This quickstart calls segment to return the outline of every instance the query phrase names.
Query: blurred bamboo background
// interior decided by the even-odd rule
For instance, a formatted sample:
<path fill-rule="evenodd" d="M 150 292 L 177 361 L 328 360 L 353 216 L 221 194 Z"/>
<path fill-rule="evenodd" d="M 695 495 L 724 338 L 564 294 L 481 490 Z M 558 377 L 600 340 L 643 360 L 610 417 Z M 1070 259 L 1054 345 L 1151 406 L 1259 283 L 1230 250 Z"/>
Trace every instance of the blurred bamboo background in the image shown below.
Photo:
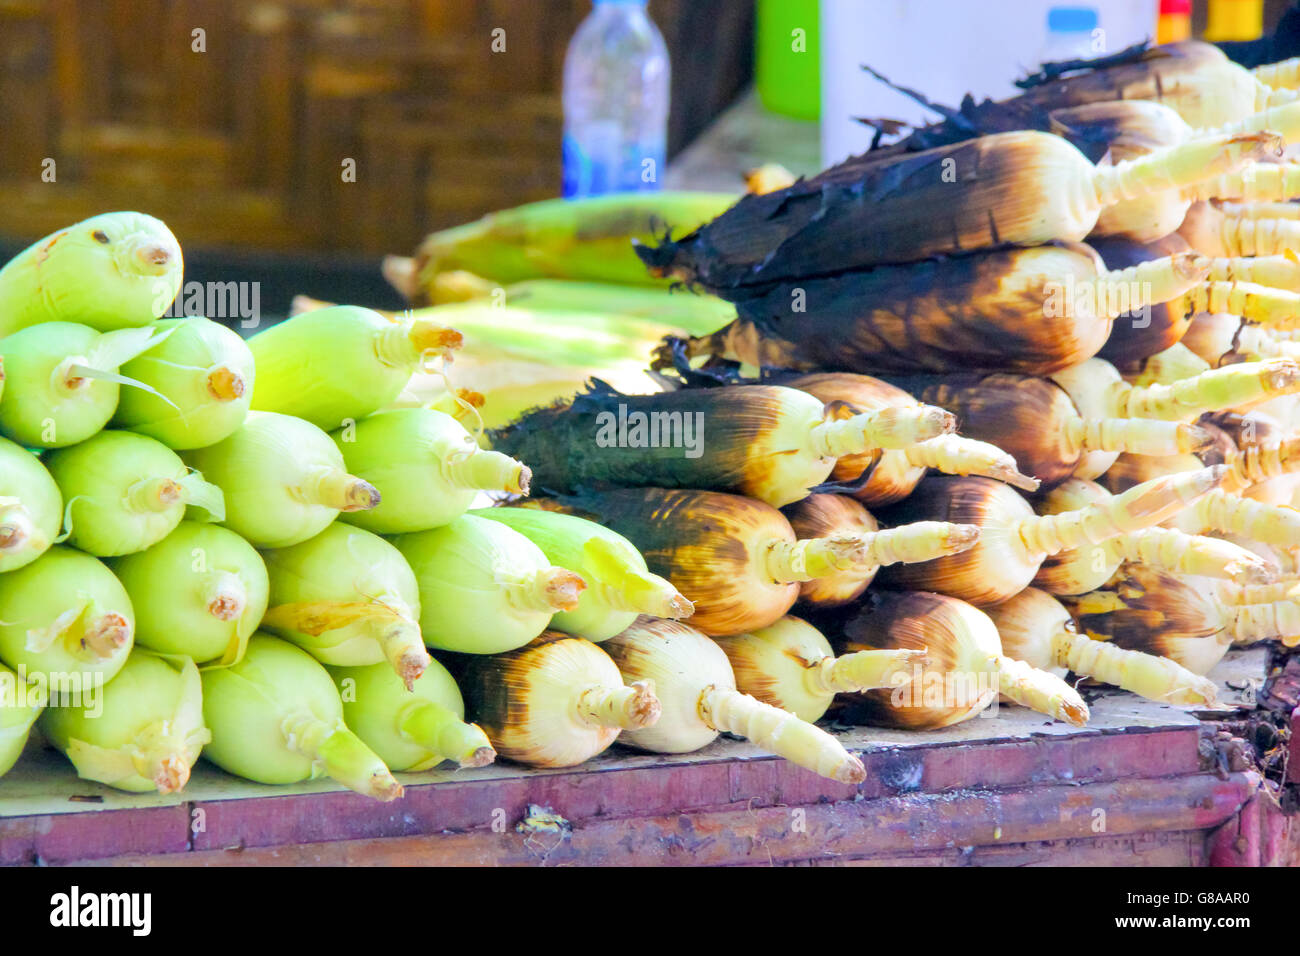
<path fill-rule="evenodd" d="M 236 248 L 298 253 L 370 254 L 410 249 L 431 229 L 470 220 L 491 210 L 558 194 L 560 178 L 561 78 L 565 49 L 590 0 L 0 0 L 0 195 L 0 238 L 27 241 L 104 209 L 139 208 L 165 219 L 190 248 Z M 753 0 L 651 0 L 650 11 L 668 41 L 674 70 L 670 155 L 691 139 L 749 83 L 752 58 Z M 342 179 L 346 159 L 356 160 L 356 182 Z M 505 52 L 493 52 L 494 31 L 504 30 Z M 56 182 L 42 181 L 51 159 Z M 194 30 L 202 30 L 203 52 L 197 52 Z"/>

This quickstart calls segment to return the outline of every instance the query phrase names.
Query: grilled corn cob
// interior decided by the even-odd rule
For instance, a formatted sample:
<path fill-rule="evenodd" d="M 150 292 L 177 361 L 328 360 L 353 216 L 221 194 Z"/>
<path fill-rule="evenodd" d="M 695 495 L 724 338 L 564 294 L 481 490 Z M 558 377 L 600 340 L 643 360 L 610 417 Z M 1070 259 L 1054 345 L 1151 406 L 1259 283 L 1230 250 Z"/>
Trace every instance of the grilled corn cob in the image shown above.
<path fill-rule="evenodd" d="M 771 368 L 911 372 L 983 369 L 1045 374 L 1095 355 L 1110 335 L 1113 318 L 1183 296 L 1205 277 L 1206 269 L 1198 258 L 1187 253 L 1144 261 L 1110 272 L 1095 251 L 1081 243 L 1056 243 L 1024 249 L 1003 249 L 900 265 L 887 265 L 730 291 L 740 317 L 714 334 L 688 339 L 685 349 L 688 357 L 715 356 Z"/>
<path fill-rule="evenodd" d="M 489 656 L 477 656 L 467 661 L 461 683 L 472 714 L 501 757 L 538 767 L 564 767 L 577 765 L 606 750 L 622 732 L 654 725 L 662 712 L 653 681 L 638 681 L 626 686 L 615 663 L 596 645 L 583 639 L 548 630 L 520 649 Z"/>
<path fill-rule="evenodd" d="M 987 612 L 997 628 L 1005 654 L 1062 678 L 1070 671 L 1081 677 L 1091 677 L 1153 700 L 1180 705 L 1214 705 L 1218 689 L 1213 682 L 1188 670 L 1169 658 L 1123 648 L 1116 645 L 1091 639 L 1079 633 L 1067 608 L 1044 591 L 1029 588 Z"/>
<path fill-rule="evenodd" d="M 888 407 L 854 414 L 837 406 L 827 406 L 804 391 L 778 386 L 746 385 L 708 389 L 691 389 L 645 396 L 628 396 L 597 387 L 568 406 L 539 409 L 509 427 L 493 432 L 490 439 L 497 450 L 529 462 L 537 485 L 557 492 L 571 492 L 585 486 L 634 484 L 736 491 L 779 506 L 801 499 L 828 478 L 837 458 L 880 448 L 900 448 L 953 431 L 956 419 L 943 409 L 918 405 Z"/>
<path fill-rule="evenodd" d="M 864 593 L 881 566 L 888 563 L 922 561 L 968 549 L 974 545 L 979 533 L 977 526 L 922 522 L 881 531 L 874 517 L 854 499 L 843 495 L 815 494 L 787 507 L 785 513 L 795 533 L 800 539 L 832 537 L 843 534 L 859 534 L 865 542 L 862 555 L 853 563 L 831 569 L 825 576 L 801 583 L 799 599 L 803 604 L 818 607 L 833 607 L 851 603 Z"/>
<path fill-rule="evenodd" d="M 737 734 L 799 766 L 843 783 L 856 784 L 865 780 L 865 770 L 860 760 L 847 752 L 835 738 L 793 714 L 764 703 L 738 691 L 728 658 L 718 645 L 684 623 L 643 618 L 605 644 L 626 681 L 653 681 L 664 709 L 656 725 L 626 733 L 622 741 L 628 745 L 653 752 L 680 753 L 695 751 L 714 741 L 720 731 Z"/>
<path fill-rule="evenodd" d="M 1300 601 L 1290 599 L 1264 604 L 1226 605 L 1209 591 L 1197 587 L 1167 572 L 1132 564 L 1124 568 L 1108 588 L 1080 596 L 1061 598 L 1083 633 L 1096 640 L 1113 642 L 1118 647 L 1169 658 L 1195 674 L 1207 675 L 1234 643 L 1253 643 L 1260 640 L 1279 639 L 1292 643 L 1300 640 Z"/>
<path fill-rule="evenodd" d="M 650 571 L 668 579 L 695 607 L 691 625 L 712 636 L 741 633 L 772 624 L 791 609 L 800 592 L 800 583 L 821 577 L 857 563 L 867 541 L 859 533 L 799 540 L 781 512 L 757 500 L 714 492 L 644 488 L 595 492 L 559 498 L 531 499 L 524 506 L 560 511 L 591 519 L 626 537 L 640 550 Z"/>
<path fill-rule="evenodd" d="M 992 477 L 1030 492 L 1040 487 L 1038 480 L 1020 472 L 1013 457 L 994 445 L 955 435 L 946 435 L 898 450 L 873 450 L 863 454 L 843 456 L 837 460 L 831 474 L 832 479 L 851 488 L 851 494 L 868 508 L 887 505 L 906 497 L 923 478 L 928 468 L 950 474 Z M 917 406 L 917 400 L 901 389 L 875 378 L 851 373 L 813 373 L 784 380 L 782 384 L 805 391 L 822 401 L 842 403 L 855 411 Z"/>
<path fill-rule="evenodd" d="M 1064 388 L 1048 380 L 1006 373 L 900 377 L 893 381 L 920 399 L 955 412 L 965 434 L 1004 449 L 1014 457 L 1019 467 L 1051 488 L 1075 472 L 1088 452 L 1130 452 L 1140 455 L 1172 454 L 1165 449 L 1178 448 L 1180 453 L 1205 447 L 1211 439 L 1199 426 L 1156 420 L 1083 415 Z M 1089 461 L 1094 469 L 1107 463 L 1103 457 Z"/>
<path fill-rule="evenodd" d="M 1096 167 L 1067 141 L 1047 133 L 1023 131 L 998 134 L 871 164 L 847 162 L 778 192 L 743 198 L 722 216 L 679 240 L 666 239 L 659 247 L 637 249 L 654 274 L 667 274 L 717 290 L 773 282 L 796 282 L 809 276 L 1001 245 L 1035 245 L 1052 240 L 1082 240 L 1093 230 L 1101 209 L 1123 200 L 1214 177 L 1277 150 L 1278 138 L 1266 133 L 1206 137 L 1110 166 Z"/>
<path fill-rule="evenodd" d="M 841 697 L 835 714 L 852 722 L 912 729 L 930 729 L 948 726 L 977 715 L 1001 696 L 1079 727 L 1088 721 L 1089 709 L 1076 692 L 1057 676 L 1005 655 L 996 627 L 985 612 L 955 598 L 924 592 L 879 594 L 844 623 L 839 650 L 844 654 L 873 649 L 905 649 L 925 651 L 925 659 L 913 664 L 911 680 L 890 690 L 875 690 Z"/>
<path fill-rule="evenodd" d="M 926 653 L 915 650 L 867 650 L 836 657 L 829 642 L 814 626 L 799 618 L 787 615 L 772 625 L 750 633 L 715 639 L 732 664 L 738 690 L 774 707 L 788 711 L 803 720 L 812 722 L 822 718 L 837 693 L 852 693 L 879 688 L 893 688 L 910 678 L 912 665 L 921 661 Z"/>
<path fill-rule="evenodd" d="M 1154 480 L 1137 487 L 1116 498 L 1095 502 L 1080 509 L 1049 516 L 1035 515 L 1025 500 L 1005 486 L 983 478 L 931 477 L 923 481 L 908 499 L 880 512 L 881 519 L 894 523 L 935 520 L 974 524 L 981 528 L 977 544 L 967 551 L 928 562 L 884 567 L 876 580 L 887 588 L 933 590 L 985 607 L 1007 599 L 1030 584 L 1048 555 L 1092 545 L 1127 532 L 1151 526 L 1177 513 L 1223 481 L 1226 469 L 1221 466 Z"/>
<path fill-rule="evenodd" d="M 1230 579 L 1241 584 L 1258 584 L 1269 580 L 1278 572 L 1265 559 L 1229 542 L 1166 528 L 1154 527 L 1126 533 L 1085 548 L 1064 551 L 1046 557 L 1032 582 L 1035 586 L 1053 594 L 1081 594 L 1103 586 L 1127 560 L 1180 573 Z M 1058 514 L 1109 499 L 1110 493 L 1096 483 L 1076 477 L 1070 479 L 1041 496 L 1034 505 L 1040 514 Z"/>

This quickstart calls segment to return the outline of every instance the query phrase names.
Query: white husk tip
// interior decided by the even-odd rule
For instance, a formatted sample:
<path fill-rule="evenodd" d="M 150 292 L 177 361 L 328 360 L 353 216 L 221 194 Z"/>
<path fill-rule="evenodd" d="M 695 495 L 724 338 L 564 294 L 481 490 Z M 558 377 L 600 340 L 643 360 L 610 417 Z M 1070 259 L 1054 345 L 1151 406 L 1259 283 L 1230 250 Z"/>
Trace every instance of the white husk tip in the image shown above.
<path fill-rule="evenodd" d="M 495 750 L 490 746 L 484 746 L 478 748 L 465 758 L 458 762 L 458 766 L 463 769 L 470 769 L 479 768 L 490 765 L 495 761 L 497 755 Z"/>
<path fill-rule="evenodd" d="M 654 680 L 649 679 L 634 682 L 629 686 L 635 691 L 634 695 L 628 698 L 625 709 L 627 729 L 639 729 L 651 726 L 657 722 L 662 712 L 662 706 L 655 694 Z"/>
<path fill-rule="evenodd" d="M 245 609 L 246 603 L 243 595 L 230 590 L 225 590 L 215 595 L 208 603 L 207 609 L 210 614 L 217 619 L 226 622 L 233 621 L 239 618 Z"/>
<path fill-rule="evenodd" d="M 178 792 L 183 789 L 190 777 L 190 766 L 183 756 L 178 754 L 169 754 L 159 762 L 158 770 L 154 778 L 155 786 L 160 794 L 169 794 Z"/>
<path fill-rule="evenodd" d="M 387 771 L 376 771 L 370 778 L 367 794 L 372 797 L 382 802 L 390 802 L 404 796 L 404 787 Z"/>
<path fill-rule="evenodd" d="M 526 465 L 520 463 L 518 473 L 512 483 L 514 487 L 508 487 L 504 490 L 514 493 L 525 495 L 529 495 L 532 476 L 531 469 Z"/>
<path fill-rule="evenodd" d="M 352 512 L 372 510 L 381 503 L 381 494 L 375 487 L 362 479 L 353 477 L 345 492 L 345 504 L 340 510 L 346 512 Z"/>
<path fill-rule="evenodd" d="M 128 644 L 131 638 L 131 630 L 129 622 L 121 615 L 116 613 L 108 613 L 87 624 L 82 639 L 82 644 L 99 658 L 106 659 Z"/>
<path fill-rule="evenodd" d="M 1229 580 L 1238 585 L 1260 585 L 1272 583 L 1278 579 L 1278 569 L 1262 558 L 1254 561 L 1243 558 L 1226 564 L 1224 570 Z"/>
<path fill-rule="evenodd" d="M 546 601 L 554 610 L 571 611 L 577 607 L 581 593 L 586 589 L 586 582 L 580 575 L 567 569 L 551 566 L 539 572 L 539 578 Z"/>
<path fill-rule="evenodd" d="M 429 653 L 412 649 L 403 653 L 395 663 L 395 670 L 408 691 L 412 691 L 414 682 L 422 676 L 431 660 Z"/>
<path fill-rule="evenodd" d="M 832 776 L 838 782 L 855 785 L 863 783 L 866 778 L 866 770 L 861 760 L 855 756 L 849 755 L 847 759 L 841 762 L 834 770 Z"/>
<path fill-rule="evenodd" d="M 243 396 L 247 387 L 244 378 L 237 372 L 225 366 L 220 366 L 208 372 L 207 381 L 207 388 L 211 397 L 219 401 L 232 401 Z"/>

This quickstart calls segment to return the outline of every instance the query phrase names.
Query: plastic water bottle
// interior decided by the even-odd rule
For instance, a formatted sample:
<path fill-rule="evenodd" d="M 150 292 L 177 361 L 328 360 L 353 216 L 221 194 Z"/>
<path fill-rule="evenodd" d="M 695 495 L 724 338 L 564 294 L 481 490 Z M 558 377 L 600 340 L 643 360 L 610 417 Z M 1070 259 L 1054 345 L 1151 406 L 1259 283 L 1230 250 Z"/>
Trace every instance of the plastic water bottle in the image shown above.
<path fill-rule="evenodd" d="M 563 95 L 565 123 L 563 146 L 563 196 L 580 197 L 616 192 L 658 190 L 665 163 L 670 70 L 664 38 L 646 13 L 646 0 L 594 0 L 594 9 L 577 30 L 566 53 Z"/>

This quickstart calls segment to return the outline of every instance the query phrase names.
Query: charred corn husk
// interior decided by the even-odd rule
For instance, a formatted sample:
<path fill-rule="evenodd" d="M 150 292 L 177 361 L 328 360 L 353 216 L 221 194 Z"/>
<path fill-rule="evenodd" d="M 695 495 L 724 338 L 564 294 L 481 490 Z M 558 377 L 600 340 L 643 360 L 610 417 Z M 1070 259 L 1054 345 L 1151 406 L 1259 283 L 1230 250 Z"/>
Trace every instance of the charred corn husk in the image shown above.
<path fill-rule="evenodd" d="M 443 271 L 464 270 L 505 283 L 543 277 L 638 283 L 652 282 L 631 251 L 631 239 L 649 240 L 667 226 L 683 232 L 725 211 L 735 200 L 734 194 L 666 191 L 649 193 L 626 193 L 579 200 L 547 200 L 489 214 L 480 220 L 431 234 L 419 246 L 412 261 L 390 257 L 385 263 L 385 277 L 414 304 L 426 304 L 435 277 Z"/>
<path fill-rule="evenodd" d="M 965 435 L 990 443 L 1011 453 L 1020 468 L 1036 477 L 1048 488 L 1076 472 L 1086 453 L 1128 451 L 1143 455 L 1169 454 L 1161 449 L 1200 449 L 1211 440 L 1198 426 L 1144 419 L 1095 416 L 1077 408 L 1066 390 L 1051 381 L 1005 373 L 916 377 L 894 380 L 919 399 L 955 412 Z M 1101 455 L 1089 462 L 1090 470 L 1104 469 L 1108 462 Z"/>
<path fill-rule="evenodd" d="M 1053 594 L 1081 594 L 1103 586 L 1125 561 L 1133 561 L 1176 572 L 1226 579 L 1243 584 L 1262 583 L 1278 572 L 1266 559 L 1229 542 L 1166 528 L 1153 527 L 1125 533 L 1085 548 L 1063 551 L 1046 557 L 1033 581 L 1035 586 Z M 1110 493 L 1094 482 L 1075 477 L 1070 479 L 1043 495 L 1034 503 L 1039 514 L 1054 514 L 1074 510 L 1110 498 Z"/>
<path fill-rule="evenodd" d="M 1216 702 L 1217 688 L 1213 682 L 1188 670 L 1169 658 L 1123 648 L 1113 644 L 1094 640 L 1079 633 L 1069 612 L 1063 605 L 1044 591 L 1030 588 L 988 611 L 1000 635 L 1004 654 L 1063 677 L 1070 671 L 1081 677 L 1090 677 L 1153 700 L 1180 705 L 1211 705 Z"/>
<path fill-rule="evenodd" d="M 770 625 L 788 612 L 799 595 L 800 583 L 825 576 L 857 562 L 867 542 L 861 534 L 841 534 L 828 538 L 798 539 L 784 516 L 773 507 L 752 499 L 714 492 L 645 488 L 593 492 L 559 498 L 531 499 L 523 505 L 575 514 L 606 526 L 629 539 L 642 553 L 650 571 L 668 579 L 695 607 L 691 625 L 711 636 L 741 633 Z"/>
<path fill-rule="evenodd" d="M 652 681 L 662 702 L 662 714 L 654 726 L 625 733 L 622 743 L 653 752 L 680 753 L 695 751 L 714 741 L 720 731 L 739 735 L 799 766 L 843 783 L 856 784 L 865 780 L 865 770 L 860 760 L 847 752 L 835 738 L 792 713 L 760 701 L 736 689 L 735 678 L 726 654 L 718 645 L 684 623 L 643 618 L 605 644 L 627 682 Z"/>
<path fill-rule="evenodd" d="M 1212 366 L 1182 343 L 1179 342 L 1129 366 L 1125 374 L 1126 380 L 1140 387 L 1156 384 L 1173 384 L 1184 379 L 1191 378 L 1210 370 Z"/>
<path fill-rule="evenodd" d="M 670 274 L 713 290 L 796 280 L 868 266 L 1009 244 L 1036 245 L 1052 240 L 1083 240 L 1092 230 L 1102 209 L 1117 202 L 1211 178 L 1278 150 L 1278 137 L 1265 133 L 1205 137 L 1109 166 L 1096 167 L 1068 141 L 1045 132 L 1023 131 L 997 134 L 880 162 L 850 160 L 785 189 L 759 196 L 746 196 L 722 216 L 678 240 L 666 239 L 659 247 L 637 249 L 654 274 Z"/>
<path fill-rule="evenodd" d="M 900 448 L 953 431 L 955 420 L 946 410 L 926 406 L 890 407 L 855 413 L 841 406 L 828 406 L 802 390 L 777 386 L 747 385 L 707 389 L 691 389 L 646 396 L 629 396 L 598 387 L 569 405 L 538 410 L 490 436 L 495 449 L 528 461 L 538 487 L 567 493 L 585 486 L 640 484 L 672 488 L 698 488 L 740 492 L 778 506 L 799 500 L 827 479 L 838 457 L 883 448 Z"/>
<path fill-rule="evenodd" d="M 853 496 L 868 507 L 882 506 L 898 501 L 910 494 L 929 468 L 949 474 L 992 477 L 1028 491 L 1036 490 L 1040 484 L 1036 479 L 1021 473 L 1014 458 L 995 445 L 956 435 L 945 435 L 899 450 L 880 449 L 839 458 L 831 472 L 833 480 L 851 486 Z M 857 411 L 917 406 L 917 400 L 901 389 L 873 377 L 851 373 L 813 373 L 784 380 L 784 384 L 807 392 L 822 401 L 843 403 Z"/>
<path fill-rule="evenodd" d="M 1182 296 L 1207 274 L 1203 264 L 1192 254 L 1179 254 L 1109 271 L 1091 247 L 1080 243 L 1060 243 L 1024 249 L 1004 249 L 893 266 L 888 265 L 730 292 L 740 317 L 714 334 L 688 340 L 688 356 L 712 355 L 766 367 L 903 373 L 982 369 L 1044 374 L 1096 354 L 1109 336 L 1113 318 Z"/>
<path fill-rule="evenodd" d="M 879 513 L 882 519 L 892 523 L 934 520 L 974 524 L 981 528 L 978 542 L 969 550 L 922 563 L 884 567 L 876 579 L 888 589 L 937 591 L 984 607 L 1001 602 L 1029 585 L 1048 555 L 1092 545 L 1124 533 L 1155 525 L 1186 507 L 1222 482 L 1226 469 L 1222 466 L 1153 480 L 1116 497 L 1055 515 L 1037 516 L 1025 500 L 1005 486 L 983 478 L 932 477 L 925 479 L 908 499 Z"/>
<path fill-rule="evenodd" d="M 1016 83 L 1024 92 L 1003 101 L 963 102 L 959 110 L 947 111 L 945 120 L 918 130 L 896 144 L 874 151 L 890 156 L 904 150 L 917 150 L 970 137 L 972 129 L 983 132 L 1031 128 L 1042 129 L 1053 111 L 1090 104 L 1117 101 L 1153 101 L 1175 111 L 1189 127 L 1204 129 L 1257 118 L 1259 113 L 1295 101 L 1294 92 L 1272 88 L 1232 61 L 1216 46 L 1195 40 L 1151 46 L 1142 44 L 1092 60 L 1069 61 L 1065 64 L 1045 64 L 1041 72 Z"/>
<path fill-rule="evenodd" d="M 461 682 L 470 712 L 500 756 L 535 767 L 565 767 L 579 764 L 606 750 L 622 732 L 650 726 L 660 718 L 661 707 L 652 681 L 638 681 L 625 686 L 618 669 L 608 655 L 592 642 L 548 630 L 527 645 L 511 652 L 469 659 Z"/>
<path fill-rule="evenodd" d="M 1096 640 L 1112 642 L 1119 647 L 1169 658 L 1195 674 L 1207 675 L 1233 643 L 1249 643 L 1269 639 L 1300 641 L 1300 603 L 1290 599 L 1274 603 L 1228 606 L 1207 589 L 1201 589 L 1170 573 L 1132 564 L 1123 569 L 1106 589 L 1075 597 L 1061 598 L 1083 633 Z"/>
<path fill-rule="evenodd" d="M 746 634 L 716 639 L 732 665 L 738 690 L 772 706 L 788 711 L 803 720 L 812 722 L 822 718 L 837 693 L 855 693 L 876 688 L 894 688 L 910 678 L 912 665 L 925 657 L 924 652 L 910 649 L 866 650 L 837 657 L 821 632 L 802 619 L 788 615 L 772 625 Z"/>
<path fill-rule="evenodd" d="M 957 525 L 938 522 L 921 522 L 881 531 L 873 516 L 857 501 L 844 495 L 816 494 L 787 507 L 785 513 L 799 539 L 833 537 L 843 534 L 860 534 L 865 544 L 854 562 L 832 569 L 825 576 L 801 583 L 800 602 L 811 606 L 832 607 L 850 603 L 863 594 L 881 566 L 894 563 L 922 561 L 968 549 L 978 539 L 979 529 L 973 525 Z"/>
<path fill-rule="evenodd" d="M 911 729 L 930 729 L 948 726 L 977 715 L 1001 696 L 1077 726 L 1087 723 L 1089 711 L 1081 697 L 1059 677 L 1005 655 L 996 627 L 986 613 L 956 598 L 924 592 L 878 594 L 844 624 L 839 650 L 844 654 L 868 650 L 924 650 L 925 659 L 913 663 L 910 680 L 894 687 L 841 697 L 835 714 L 852 722 Z"/>

